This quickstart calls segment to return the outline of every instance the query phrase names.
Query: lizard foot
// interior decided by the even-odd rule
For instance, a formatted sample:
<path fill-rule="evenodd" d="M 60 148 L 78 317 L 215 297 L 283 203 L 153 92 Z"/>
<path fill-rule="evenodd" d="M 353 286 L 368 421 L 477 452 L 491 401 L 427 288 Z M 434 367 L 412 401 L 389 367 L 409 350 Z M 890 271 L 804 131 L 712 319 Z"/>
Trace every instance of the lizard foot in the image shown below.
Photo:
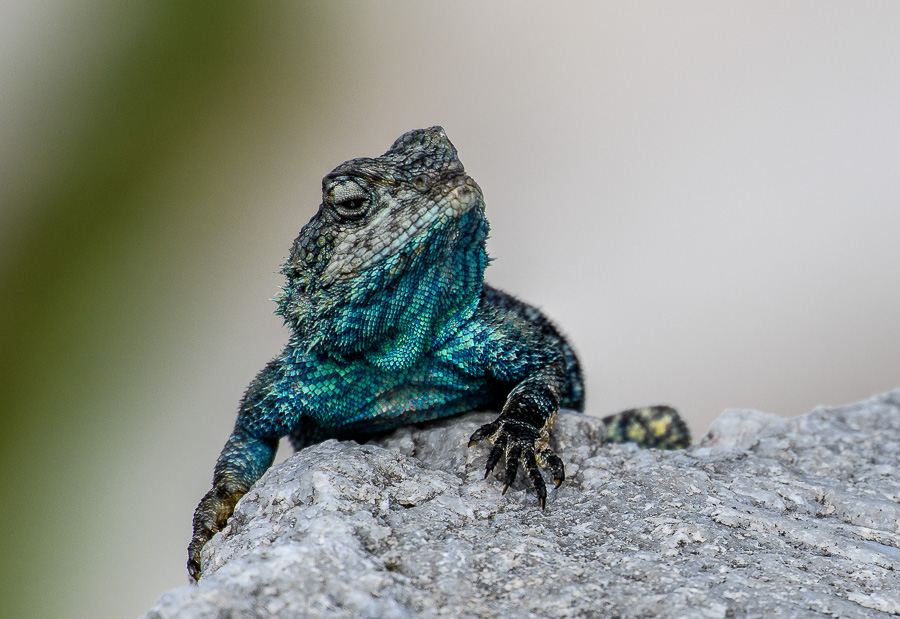
<path fill-rule="evenodd" d="M 485 439 L 494 445 L 487 459 L 485 478 L 491 473 L 501 458 L 505 456 L 506 467 L 503 494 L 515 480 L 520 465 L 524 468 L 536 490 L 541 508 L 545 508 L 547 493 L 546 485 L 540 468 L 547 468 L 552 475 L 556 488 L 564 481 L 565 475 L 563 462 L 548 445 L 547 439 L 537 428 L 526 422 L 514 420 L 498 420 L 480 427 L 470 438 L 469 447 Z"/>
<path fill-rule="evenodd" d="M 187 568 L 192 581 L 199 580 L 202 568 L 200 554 L 203 547 L 214 535 L 225 527 L 228 519 L 233 513 L 235 505 L 244 493 L 238 491 L 230 490 L 227 486 L 221 485 L 210 490 L 203 498 L 194 512 L 193 521 L 193 533 L 188 549 L 188 559 Z"/>

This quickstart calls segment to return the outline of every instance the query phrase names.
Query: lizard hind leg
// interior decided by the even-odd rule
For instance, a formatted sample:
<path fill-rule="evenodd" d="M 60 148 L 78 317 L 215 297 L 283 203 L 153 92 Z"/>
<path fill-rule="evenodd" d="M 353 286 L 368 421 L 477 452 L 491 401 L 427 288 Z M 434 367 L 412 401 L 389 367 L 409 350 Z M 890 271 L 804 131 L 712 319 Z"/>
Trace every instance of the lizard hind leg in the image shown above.
<path fill-rule="evenodd" d="M 670 450 L 687 448 L 691 443 L 690 429 L 675 409 L 668 406 L 657 405 L 648 407 L 631 409 L 602 418 L 607 430 L 606 441 L 615 443 L 632 442 L 643 448 L 665 449 Z"/>

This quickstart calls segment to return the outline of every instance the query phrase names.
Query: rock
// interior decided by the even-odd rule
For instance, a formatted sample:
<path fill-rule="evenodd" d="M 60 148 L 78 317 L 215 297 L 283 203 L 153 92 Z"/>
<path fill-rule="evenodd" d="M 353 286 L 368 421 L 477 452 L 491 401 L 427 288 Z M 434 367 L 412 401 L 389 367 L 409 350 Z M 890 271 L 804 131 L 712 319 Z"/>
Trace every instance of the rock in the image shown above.
<path fill-rule="evenodd" d="M 465 448 L 469 435 L 492 414 L 472 413 L 418 427 L 406 427 L 370 444 L 330 441 L 305 449 L 270 470 L 240 502 L 228 527 L 208 544 L 203 552 L 204 574 L 199 583 L 166 593 L 146 618 L 183 617 L 350 616 L 371 617 L 468 616 L 783 617 L 880 617 L 900 611 L 900 389 L 858 404 L 816 411 L 790 421 L 752 411 L 726 411 L 698 446 L 679 452 L 641 451 L 631 445 L 601 445 L 602 423 L 596 418 L 561 412 L 553 444 L 566 463 L 567 479 L 542 512 L 524 474 L 504 496 L 498 479 L 482 480 L 487 447 Z"/>

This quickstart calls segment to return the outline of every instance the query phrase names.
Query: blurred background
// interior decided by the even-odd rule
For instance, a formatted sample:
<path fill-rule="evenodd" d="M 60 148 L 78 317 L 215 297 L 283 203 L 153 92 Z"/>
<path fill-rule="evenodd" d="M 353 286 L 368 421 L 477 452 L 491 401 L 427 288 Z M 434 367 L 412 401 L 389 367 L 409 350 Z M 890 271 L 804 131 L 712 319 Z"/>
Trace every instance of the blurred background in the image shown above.
<path fill-rule="evenodd" d="M 206 489 L 245 386 L 288 338 L 272 303 L 290 243 L 320 203 L 320 177 L 347 158 L 380 155 L 403 131 L 441 123 L 485 194 L 491 224 L 489 281 L 543 308 L 570 334 L 586 366 L 589 414 L 601 415 L 637 405 L 668 402 L 681 408 L 698 438 L 724 407 L 749 407 L 788 416 L 868 397 L 900 385 L 900 3 L 754 2 L 426 3 L 140 3 L 9 1 L 0 3 L 0 447 L 3 479 L 0 596 L 3 617 L 128 617 L 145 612 L 165 590 L 187 583 L 185 564 L 192 510 Z"/>

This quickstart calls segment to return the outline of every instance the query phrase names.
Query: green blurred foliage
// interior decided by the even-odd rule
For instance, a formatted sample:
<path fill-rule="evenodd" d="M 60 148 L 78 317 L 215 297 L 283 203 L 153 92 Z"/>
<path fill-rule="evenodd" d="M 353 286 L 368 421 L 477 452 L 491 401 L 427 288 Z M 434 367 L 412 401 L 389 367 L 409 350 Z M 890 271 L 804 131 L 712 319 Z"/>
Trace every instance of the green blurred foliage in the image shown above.
<path fill-rule="evenodd" d="M 255 4 L 157 2 L 123 5 L 108 3 L 66 9 L 70 27 L 89 43 L 93 31 L 115 41 L 119 53 L 100 66 L 78 67 L 79 73 L 58 76 L 59 84 L 42 89 L 60 97 L 53 101 L 35 101 L 34 126 L 26 128 L 32 160 L 31 177 L 16 179 L 25 203 L 6 205 L 22 215 L 0 266 L 0 459 L 5 480 L 0 549 L 6 568 L 0 582 L 0 615 L 9 617 L 77 615 L 90 610 L 73 608 L 86 596 L 85 581 L 117 566 L 93 564 L 100 556 L 92 530 L 98 498 L 105 491 L 96 481 L 110 478 L 108 455 L 115 442 L 126 439 L 131 408 L 126 396 L 140 376 L 141 357 L 151 355 L 159 329 L 158 306 L 174 296 L 183 281 L 192 240 L 204 226 L 223 226 L 230 213 L 212 210 L 207 203 L 185 211 L 176 204 L 142 199 L 162 170 L 212 122 L 229 124 L 228 107 L 242 104 L 251 115 L 254 101 L 272 87 L 261 52 L 282 12 L 276 4 L 260 11 Z M 115 611 L 117 591 L 109 590 L 110 602 L 98 601 L 93 616 Z M 109 403 L 119 400 L 118 420 L 108 417 Z M 49 55 L 75 52 L 48 44 Z M 48 133 L 47 127 L 67 127 L 63 135 Z M 57 56 L 34 61 L 63 64 Z"/>

